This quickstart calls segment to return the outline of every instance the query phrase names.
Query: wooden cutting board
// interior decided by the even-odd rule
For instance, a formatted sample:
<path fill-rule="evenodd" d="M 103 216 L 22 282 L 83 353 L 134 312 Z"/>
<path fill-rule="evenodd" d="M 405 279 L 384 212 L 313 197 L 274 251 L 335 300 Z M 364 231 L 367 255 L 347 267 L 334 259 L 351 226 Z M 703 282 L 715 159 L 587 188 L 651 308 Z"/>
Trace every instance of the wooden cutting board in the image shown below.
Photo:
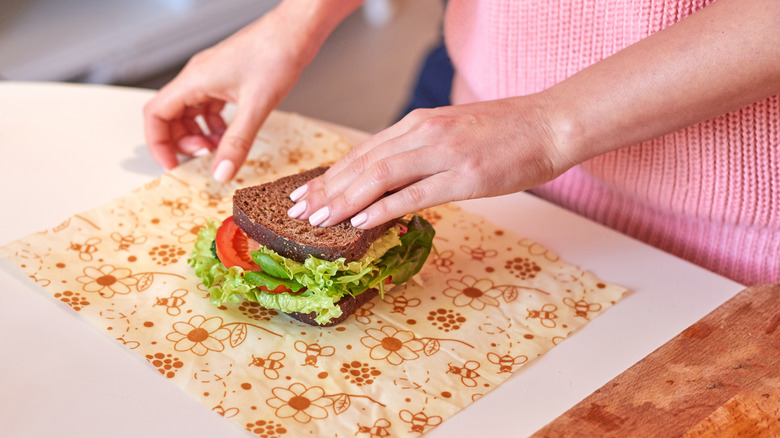
<path fill-rule="evenodd" d="M 780 285 L 764 285 L 746 289 L 592 394 L 571 409 L 536 433 L 534 437 L 631 437 L 661 436 L 666 437 L 776 437 L 780 436 Z"/>

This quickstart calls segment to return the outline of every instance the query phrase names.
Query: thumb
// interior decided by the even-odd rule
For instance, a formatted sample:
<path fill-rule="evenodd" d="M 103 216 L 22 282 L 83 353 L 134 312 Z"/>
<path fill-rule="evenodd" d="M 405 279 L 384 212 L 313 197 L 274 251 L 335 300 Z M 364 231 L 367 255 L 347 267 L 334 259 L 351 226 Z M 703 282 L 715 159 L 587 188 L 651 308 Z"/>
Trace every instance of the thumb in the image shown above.
<path fill-rule="evenodd" d="M 218 144 L 212 169 L 213 175 L 216 180 L 225 183 L 233 179 L 239 168 L 243 165 L 252 146 L 257 133 L 268 115 L 269 110 L 262 108 L 248 108 L 252 105 L 239 105 L 234 121 L 227 127 Z"/>

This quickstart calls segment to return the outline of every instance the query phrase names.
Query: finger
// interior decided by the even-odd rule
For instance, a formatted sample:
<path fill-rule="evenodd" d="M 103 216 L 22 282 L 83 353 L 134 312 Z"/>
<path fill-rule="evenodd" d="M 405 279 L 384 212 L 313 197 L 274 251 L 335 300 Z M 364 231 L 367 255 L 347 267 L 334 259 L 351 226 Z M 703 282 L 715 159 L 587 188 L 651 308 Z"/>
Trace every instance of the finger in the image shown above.
<path fill-rule="evenodd" d="M 172 126 L 172 122 L 181 118 L 186 108 L 185 102 L 188 91 L 187 87 L 181 86 L 175 81 L 162 88 L 156 96 L 145 105 L 143 113 L 144 117 L 144 131 L 148 149 L 155 160 L 168 170 L 174 167 L 178 164 L 177 154 L 178 150 L 177 140 L 182 137 L 181 128 Z M 176 128 L 176 132 L 171 131 Z"/>
<path fill-rule="evenodd" d="M 207 153 L 213 148 L 210 141 L 208 140 L 195 120 L 186 119 L 178 119 L 170 122 L 171 142 L 172 146 L 177 153 L 184 155 L 195 155 L 199 156 Z"/>
<path fill-rule="evenodd" d="M 395 137 L 391 137 L 385 130 L 376 134 L 355 146 L 351 149 L 325 172 L 326 173 L 319 178 L 324 182 L 329 181 L 349 167 L 358 159 L 370 151 Z"/>
<path fill-rule="evenodd" d="M 145 110 L 144 134 L 146 139 L 147 147 L 151 155 L 160 165 L 169 170 L 175 167 L 178 163 L 177 152 L 175 144 L 171 139 L 171 129 L 170 122 L 160 117 Z"/>
<path fill-rule="evenodd" d="M 187 136 L 204 136 L 204 133 L 200 126 L 194 118 L 185 118 L 187 117 L 181 119 L 181 123 L 185 131 Z"/>
<path fill-rule="evenodd" d="M 330 168 L 321 179 L 328 182 L 337 175 L 353 164 L 353 162 L 377 147 L 406 134 L 427 114 L 427 111 L 415 110 L 393 125 L 372 136 L 368 139 L 360 143 L 353 148 L 343 157 Z"/>
<path fill-rule="evenodd" d="M 257 106 L 258 99 L 248 99 L 239 103 L 235 119 L 227 127 L 219 142 L 212 170 L 214 178 L 218 181 L 225 183 L 233 179 L 239 168 L 244 163 L 262 123 L 270 112 L 270 108 L 265 105 Z"/>
<path fill-rule="evenodd" d="M 404 145 L 411 147 L 416 144 L 412 142 L 405 142 L 402 138 L 409 134 L 412 129 L 416 127 L 423 121 L 430 117 L 432 109 L 417 109 L 408 114 L 400 121 L 388 128 L 383 130 L 357 145 L 329 168 L 324 175 L 315 178 L 291 192 L 290 198 L 296 202 L 304 200 L 307 194 L 315 192 L 322 189 L 326 183 L 330 185 L 333 191 L 341 192 L 346 188 L 346 184 L 331 183 L 335 180 L 350 181 L 345 175 L 353 175 L 352 179 L 361 173 L 367 162 L 372 162 L 387 156 L 391 153 L 396 153 L 400 150 L 408 150 Z M 367 159 L 365 155 L 383 146 L 387 146 Z M 364 162 L 356 167 L 355 162 L 360 159 Z M 299 208 L 295 210 L 300 213 L 305 210 Z M 343 173 L 348 169 L 352 169 L 351 173 Z"/>
<path fill-rule="evenodd" d="M 187 130 L 183 124 L 181 119 L 174 119 L 169 122 L 170 142 L 171 144 L 177 152 L 181 152 L 178 148 L 179 140 L 187 135 Z"/>
<path fill-rule="evenodd" d="M 185 127 L 187 134 L 178 139 L 178 146 L 181 153 L 197 156 L 201 156 L 207 154 L 216 149 L 227 125 L 221 115 L 221 111 L 225 105 L 225 101 L 213 99 L 208 103 L 192 108 L 185 109 L 185 117 L 182 121 Z M 205 124 L 206 132 L 201 126 L 195 118 L 200 116 Z"/>
<path fill-rule="evenodd" d="M 181 117 L 184 118 L 194 119 L 198 116 L 203 116 L 204 112 L 205 105 L 201 104 L 191 106 L 186 106 L 183 111 Z"/>
<path fill-rule="evenodd" d="M 205 137 L 209 142 L 210 144 L 209 150 L 215 150 L 218 146 L 219 142 L 221 141 L 222 135 L 223 134 L 209 134 L 209 135 Z"/>
<path fill-rule="evenodd" d="M 178 144 L 182 154 L 198 157 L 208 154 L 215 148 L 215 145 L 208 136 L 198 135 L 190 135 L 180 138 Z"/>
<path fill-rule="evenodd" d="M 389 135 L 382 135 L 386 140 L 378 144 L 366 146 L 360 146 L 354 149 L 336 163 L 324 174 L 311 180 L 291 193 L 290 197 L 294 201 L 304 200 L 308 194 L 326 190 L 326 200 L 335 197 L 331 193 L 335 194 L 342 193 L 359 177 L 364 174 L 368 166 L 395 154 L 402 153 L 420 147 L 419 143 L 420 139 L 410 139 L 407 132 L 393 137 Z"/>
<path fill-rule="evenodd" d="M 207 127 L 209 128 L 210 135 L 220 137 L 225 133 L 227 126 L 221 114 L 222 109 L 224 108 L 225 102 L 223 101 L 213 101 L 206 106 L 203 116 Z"/>
<path fill-rule="evenodd" d="M 451 190 L 452 182 L 452 177 L 448 171 L 436 174 L 408 186 L 376 201 L 350 219 L 353 226 L 363 229 L 369 229 L 380 225 L 396 218 L 427 208 L 462 199 L 457 193 Z"/>
<path fill-rule="evenodd" d="M 178 139 L 179 145 L 179 149 L 182 153 L 194 155 L 198 156 L 203 155 L 217 148 L 219 140 L 226 130 L 226 124 L 221 116 L 221 112 L 225 105 L 225 101 L 213 98 L 203 104 L 200 104 L 193 107 L 187 107 L 184 111 L 181 121 L 185 128 L 187 134 Z M 198 117 L 206 125 L 204 126 L 199 122 Z"/>
<path fill-rule="evenodd" d="M 446 165 L 443 161 L 426 159 L 431 155 L 428 147 L 415 149 L 380 160 L 374 163 L 369 167 L 343 191 L 339 193 L 330 192 L 327 185 L 323 189 L 312 193 L 302 202 L 306 203 L 305 213 L 297 217 L 305 219 L 307 213 L 311 225 L 330 226 L 340 222 L 350 217 L 387 193 L 413 184 L 430 176 L 446 170 Z"/>
<path fill-rule="evenodd" d="M 186 106 L 180 118 L 183 120 L 189 119 L 197 123 L 198 116 L 202 118 L 210 132 L 213 131 L 221 131 L 220 134 L 223 133 L 226 126 L 220 114 L 225 105 L 225 101 L 213 98 L 208 98 L 202 103 L 191 106 Z M 200 125 L 197 126 L 200 130 Z"/>
<path fill-rule="evenodd" d="M 410 159 L 416 160 L 412 163 L 399 162 L 406 152 L 410 152 L 417 149 L 425 149 L 426 146 L 417 144 L 418 139 L 409 135 L 403 135 L 394 138 L 370 150 L 353 160 L 351 164 L 329 180 L 325 180 L 321 190 L 327 195 L 326 202 L 338 195 L 343 193 L 362 179 L 362 184 L 381 185 L 392 182 L 389 178 L 400 178 L 405 175 L 409 178 L 423 174 L 430 174 L 430 159 L 419 153 L 409 154 Z M 402 182 L 397 180 L 397 184 L 406 184 L 411 181 Z M 395 185 L 386 189 L 393 189 L 399 186 Z M 391 156 L 393 160 L 388 160 Z"/>

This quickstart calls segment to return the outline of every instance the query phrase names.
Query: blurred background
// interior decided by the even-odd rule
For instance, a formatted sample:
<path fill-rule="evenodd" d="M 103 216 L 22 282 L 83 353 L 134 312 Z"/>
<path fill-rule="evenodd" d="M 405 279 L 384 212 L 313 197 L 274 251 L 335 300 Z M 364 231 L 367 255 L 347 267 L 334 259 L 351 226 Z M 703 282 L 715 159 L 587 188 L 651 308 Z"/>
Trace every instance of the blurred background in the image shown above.
<path fill-rule="evenodd" d="M 193 54 L 219 41 L 274 7 L 278 1 L 264 0 L 1 0 L 0 5 L 0 79 L 18 81 L 56 81 L 118 85 L 156 89 L 167 83 Z M 279 108 L 370 132 L 376 132 L 391 123 L 403 112 L 424 58 L 440 42 L 443 7 L 439 0 L 367 0 L 365 4 L 340 25 L 326 42 L 316 59 L 304 72 L 299 82 Z"/>

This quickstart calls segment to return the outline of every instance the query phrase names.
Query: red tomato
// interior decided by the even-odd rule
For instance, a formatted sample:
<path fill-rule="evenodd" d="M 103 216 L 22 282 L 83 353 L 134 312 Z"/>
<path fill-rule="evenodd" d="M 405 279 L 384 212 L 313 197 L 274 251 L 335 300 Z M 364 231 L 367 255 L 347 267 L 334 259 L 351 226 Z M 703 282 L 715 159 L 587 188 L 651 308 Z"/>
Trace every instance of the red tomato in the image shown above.
<path fill-rule="evenodd" d="M 264 291 L 272 293 L 280 293 L 287 292 L 292 293 L 292 290 L 291 290 L 283 285 L 279 285 L 273 290 L 269 290 L 267 287 L 263 286 L 259 286 L 258 288 Z M 299 291 L 299 293 L 306 289 L 305 288 L 301 291 Z"/>
<path fill-rule="evenodd" d="M 226 218 L 217 230 L 216 237 L 216 249 L 217 255 L 224 266 L 228 268 L 234 266 L 238 266 L 247 271 L 259 271 L 263 269 L 253 261 L 251 257 L 251 252 L 259 249 L 259 244 L 244 233 L 235 223 L 232 216 Z M 270 290 L 264 286 L 258 286 L 261 290 L 273 293 L 291 292 L 292 291 L 281 284 L 273 290 Z"/>
<path fill-rule="evenodd" d="M 251 257 L 251 251 L 255 251 L 259 248 L 259 244 L 255 241 L 247 236 L 235 223 L 232 216 L 225 219 L 217 230 L 216 237 L 216 248 L 217 254 L 220 260 L 225 267 L 229 268 L 233 266 L 238 266 L 247 271 L 257 271 L 261 270 L 260 266 L 254 263 Z"/>

